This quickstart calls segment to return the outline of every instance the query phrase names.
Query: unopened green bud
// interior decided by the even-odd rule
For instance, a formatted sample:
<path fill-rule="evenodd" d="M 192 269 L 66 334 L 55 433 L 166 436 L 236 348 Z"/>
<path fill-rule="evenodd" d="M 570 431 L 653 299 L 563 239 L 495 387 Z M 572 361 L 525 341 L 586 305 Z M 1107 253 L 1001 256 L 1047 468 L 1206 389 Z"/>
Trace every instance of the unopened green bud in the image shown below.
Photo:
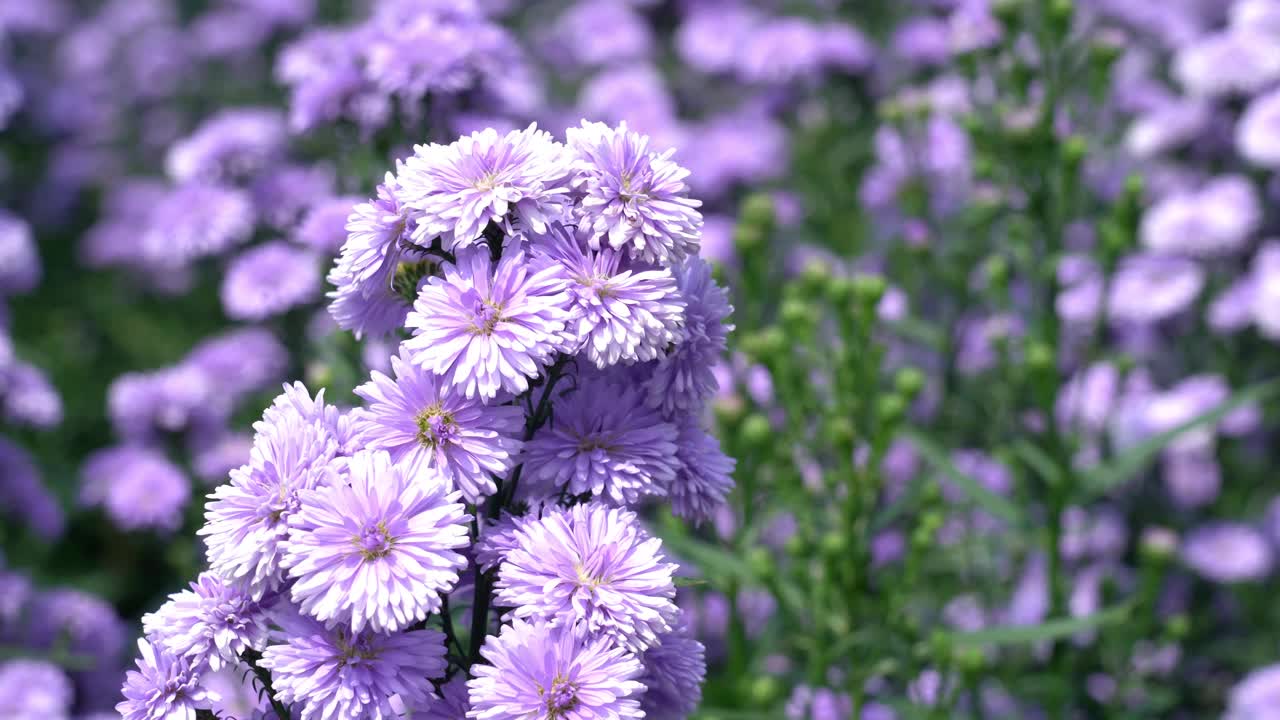
<path fill-rule="evenodd" d="M 306 367 L 307 386 L 312 387 L 324 387 L 333 382 L 334 375 L 332 367 L 328 363 L 320 362 L 311 362 Z"/>
<path fill-rule="evenodd" d="M 1170 639 L 1179 640 L 1186 638 L 1189 634 L 1191 630 L 1191 620 L 1186 614 L 1178 614 L 1170 617 L 1167 621 L 1165 629 Z"/>
<path fill-rule="evenodd" d="M 769 440 L 773 433 L 772 428 L 767 418 L 759 413 L 751 413 L 744 418 L 740 427 L 741 440 L 748 446 L 753 447 L 762 446 Z"/>
<path fill-rule="evenodd" d="M 774 202 L 770 196 L 764 193 L 757 192 L 749 195 L 743 200 L 740 210 L 740 225 L 750 225 L 767 233 L 772 231 L 776 218 Z"/>
<path fill-rule="evenodd" d="M 906 398 L 915 398 L 924 387 L 926 379 L 922 371 L 913 367 L 904 367 L 897 371 L 894 378 L 895 390 Z"/>
<path fill-rule="evenodd" d="M 723 426 L 731 425 L 738 421 L 742 416 L 744 411 L 744 404 L 739 397 L 735 396 L 719 399 L 713 403 L 713 411 L 718 422 Z"/>
<path fill-rule="evenodd" d="M 1055 368 L 1055 356 L 1051 347 L 1042 342 L 1035 341 L 1028 344 L 1026 350 L 1026 364 L 1031 371 L 1038 374 L 1050 371 Z"/>
<path fill-rule="evenodd" d="M 855 288 L 854 283 L 850 278 L 834 277 L 828 284 L 828 292 L 831 300 L 837 307 L 844 308 L 851 304 L 855 296 Z"/>
<path fill-rule="evenodd" d="M 837 416 L 829 419 L 824 425 L 826 440 L 834 447 L 847 447 L 853 444 L 855 437 L 855 426 L 849 418 L 842 416 Z"/>
<path fill-rule="evenodd" d="M 995 255 L 987 259 L 985 266 L 985 271 L 989 284 L 995 288 L 1003 288 L 1007 286 L 1010 273 L 1009 263 L 1003 256 Z"/>
<path fill-rule="evenodd" d="M 939 511 L 926 511 L 921 515 L 919 527 L 927 529 L 931 535 L 940 529 L 944 523 L 944 517 Z"/>
<path fill-rule="evenodd" d="M 761 362 L 766 362 L 784 352 L 788 344 L 786 336 L 778 326 L 770 326 L 760 331 L 744 336 L 741 342 L 742 349 L 751 359 Z"/>
<path fill-rule="evenodd" d="M 773 703 L 779 696 L 779 681 L 771 675 L 764 675 L 753 678 L 748 689 L 748 693 L 752 702 L 751 707 L 764 707 Z"/>
<path fill-rule="evenodd" d="M 1125 47 L 1117 38 L 1099 34 L 1089 45 L 1089 59 L 1099 71 L 1107 72 L 1123 54 Z"/>
<path fill-rule="evenodd" d="M 899 422 L 904 417 L 906 409 L 906 402 L 901 395 L 894 394 L 880 396 L 877 403 L 877 416 L 882 423 L 888 425 L 893 425 Z"/>
<path fill-rule="evenodd" d="M 1099 230 L 1100 242 L 1103 250 L 1111 257 L 1117 257 L 1125 253 L 1132 245 L 1130 233 L 1115 222 L 1109 221 L 1100 225 Z"/>
<path fill-rule="evenodd" d="M 1145 188 L 1145 182 L 1142 176 L 1138 174 L 1129 174 L 1124 181 L 1124 193 L 1131 198 L 1140 198 L 1144 192 Z"/>
<path fill-rule="evenodd" d="M 831 558 L 844 558 L 848 550 L 848 542 L 846 537 L 843 533 L 832 531 L 824 535 L 821 541 L 821 549 L 823 554 Z"/>
<path fill-rule="evenodd" d="M 1050 0 L 1049 9 L 1049 20 L 1055 32 L 1060 36 L 1065 36 L 1070 29 L 1071 24 L 1075 9 L 1073 0 Z"/>
<path fill-rule="evenodd" d="M 818 261 L 813 261 L 806 265 L 802 272 L 801 280 L 806 291 L 812 293 L 818 292 L 825 288 L 831 279 L 831 274 L 829 269 L 825 263 Z"/>
<path fill-rule="evenodd" d="M 808 545 L 800 534 L 797 533 L 788 538 L 784 545 L 785 552 L 791 557 L 803 557 L 808 554 Z"/>
<path fill-rule="evenodd" d="M 1069 136 L 1063 143 L 1062 148 L 1062 155 L 1065 162 L 1074 167 L 1079 165 L 1082 162 L 1088 151 L 1088 143 L 1085 138 L 1077 135 Z"/>
<path fill-rule="evenodd" d="M 952 656 L 956 664 L 962 672 L 973 674 L 983 670 L 986 664 L 986 659 L 984 651 L 981 647 L 964 647 L 954 649 Z"/>
<path fill-rule="evenodd" d="M 859 275 L 853 279 L 854 294 L 857 300 L 869 307 L 874 307 L 883 297 L 887 289 L 887 284 L 882 277 L 875 275 Z"/>
<path fill-rule="evenodd" d="M 748 552 L 747 559 L 747 563 L 755 577 L 761 579 L 765 579 L 771 576 L 775 569 L 775 562 L 767 549 L 758 546 L 753 548 Z"/>
<path fill-rule="evenodd" d="M 736 250 L 743 255 L 754 253 L 764 246 L 766 239 L 766 232 L 758 226 L 745 223 L 740 223 L 734 228 L 733 239 Z"/>
<path fill-rule="evenodd" d="M 792 298 L 784 301 L 780 309 L 780 317 L 784 327 L 789 331 L 793 332 L 806 330 L 817 323 L 818 317 L 817 309 L 808 302 Z"/>

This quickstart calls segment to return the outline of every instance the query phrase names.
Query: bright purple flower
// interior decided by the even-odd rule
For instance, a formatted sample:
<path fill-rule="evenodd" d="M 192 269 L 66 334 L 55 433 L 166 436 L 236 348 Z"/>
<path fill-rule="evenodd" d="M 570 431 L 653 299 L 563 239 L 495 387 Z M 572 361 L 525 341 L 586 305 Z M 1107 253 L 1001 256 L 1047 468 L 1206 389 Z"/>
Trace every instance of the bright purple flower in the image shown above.
<path fill-rule="evenodd" d="M 72 683 L 56 665 L 41 661 L 21 658 L 0 663 L 0 716 L 10 720 L 64 720 L 69 717 L 74 695 Z"/>
<path fill-rule="evenodd" d="M 1108 315 L 1115 322 L 1145 325 L 1165 320 L 1187 309 L 1199 294 L 1205 282 L 1203 270 L 1191 259 L 1146 254 L 1131 256 L 1122 261 L 1111 281 L 1107 303 Z"/>
<path fill-rule="evenodd" d="M 5 419 L 15 424 L 41 428 L 50 428 L 60 424 L 63 418 L 63 408 L 61 396 L 41 369 L 23 362 L 12 362 L 6 367 L 0 364 L 0 411 Z"/>
<path fill-rule="evenodd" d="M 353 211 L 362 201 L 356 196 L 338 196 L 316 202 L 307 210 L 292 236 L 292 240 L 326 257 L 337 254 L 344 244 L 348 236 L 347 225 L 348 219 Z"/>
<path fill-rule="evenodd" d="M 1259 32 L 1247 30 L 1227 30 L 1205 35 L 1180 47 L 1173 61 L 1173 75 L 1191 95 L 1210 97 L 1239 94 L 1250 95 L 1264 89 L 1280 77 L 1280 56 L 1275 39 Z"/>
<path fill-rule="evenodd" d="M 652 135 L 666 136 L 676 132 L 677 119 L 675 101 L 668 88 L 663 75 L 653 66 L 642 63 L 632 63 L 616 68 L 610 68 L 597 73 L 580 88 L 577 109 L 581 116 L 611 122 L 626 121 L 635 127 Z"/>
<path fill-rule="evenodd" d="M 1163 459 L 1163 480 L 1166 488 L 1175 504 L 1184 508 L 1201 507 L 1213 502 L 1219 495 L 1222 480 L 1219 465 L 1211 451 L 1196 449 L 1188 451 L 1175 451 L 1166 453 Z"/>
<path fill-rule="evenodd" d="M 277 164 L 269 167 L 255 177 L 249 189 L 256 212 L 269 225 L 284 231 L 294 226 L 301 216 L 316 200 L 334 196 L 335 176 L 333 170 L 326 165 Z"/>
<path fill-rule="evenodd" d="M 81 502 L 90 505 L 102 505 L 115 526 L 127 530 L 152 529 L 175 531 L 182 525 L 183 511 L 190 499 L 192 485 L 183 472 L 160 452 L 146 447 L 124 445 L 95 452 L 85 462 L 82 472 Z"/>
<path fill-rule="evenodd" d="M 564 146 L 552 140 L 550 134 L 532 126 L 500 136 L 492 128 L 466 136 L 449 145 L 419 145 L 399 173 L 398 199 L 412 211 L 417 224 L 413 231 L 413 240 L 425 248 L 438 236 L 447 252 L 471 246 L 482 240 L 482 232 L 490 222 L 496 223 L 510 234 L 515 223 L 537 232 L 545 232 L 548 221 L 558 220 L 567 197 L 567 178 L 571 165 Z"/>
<path fill-rule="evenodd" d="M 198 369 L 219 394 L 241 395 L 264 390 L 279 381 L 289 362 L 288 352 L 272 332 L 261 328 L 240 328 L 204 339 L 190 351 L 184 360 L 184 365 Z"/>
<path fill-rule="evenodd" d="M 646 495 L 665 495 L 681 466 L 677 453 L 678 430 L 655 409 L 646 406 L 642 389 L 632 384 L 620 384 L 601 378 L 579 380 L 577 388 L 556 398 L 552 404 L 554 421 L 541 428 L 525 446 L 525 470 L 532 479 L 542 482 L 542 491 L 552 495 L 561 487 L 571 495 L 589 494 L 615 505 L 632 505 Z"/>
<path fill-rule="evenodd" d="M 732 311 L 725 290 L 717 286 L 712 278 L 710 265 L 699 258 L 692 258 L 673 271 L 685 303 L 685 327 L 683 337 L 673 350 L 659 360 L 647 385 L 648 403 L 670 416 L 676 411 L 697 411 L 716 393 L 718 385 L 712 370 L 715 363 L 725 351 L 728 332 L 734 327 L 725 322 Z"/>
<path fill-rule="evenodd" d="M 702 699 L 702 686 L 707 671 L 704 646 L 690 636 L 687 628 L 683 626 L 660 637 L 659 644 L 645 651 L 641 659 L 645 670 L 639 681 L 647 687 L 641 699 L 641 706 L 649 720 L 683 720 L 696 710 Z"/>
<path fill-rule="evenodd" d="M 472 666 L 473 679 L 468 683 L 472 709 L 469 717 L 475 720 L 503 720 L 507 718 L 525 718 L 532 720 L 582 719 L 637 720 L 645 715 L 636 699 L 645 688 L 637 680 L 643 669 L 637 658 L 605 637 L 591 636 L 574 627 L 562 625 L 553 627 L 541 622 L 529 623 L 518 619 L 503 628 L 499 636 L 487 638 L 480 652 L 489 663 Z"/>
<path fill-rule="evenodd" d="M 740 4 L 713 4 L 693 3 L 674 36 L 676 49 L 682 59 L 693 69 L 708 73 L 728 72 L 735 67 L 746 42 L 762 19 L 758 11 Z"/>
<path fill-rule="evenodd" d="M 787 129 L 762 108 L 749 107 L 744 109 L 718 114 L 689 129 L 685 147 L 681 151 L 682 163 L 692 171 L 688 181 L 694 193 L 704 197 L 723 197 L 738 184 L 756 185 L 777 177 L 785 169 L 789 150 Z M 703 257 L 713 261 L 720 259 L 709 248 L 709 230 L 704 217 L 701 241 Z"/>
<path fill-rule="evenodd" d="M 738 59 L 737 73 L 747 82 L 774 85 L 784 85 L 814 79 L 820 72 L 825 59 L 824 37 L 821 28 L 808 19 L 797 17 L 772 18 L 758 25 L 748 40 Z"/>
<path fill-rule="evenodd" d="M 1229 333 L 1241 330 L 1253 323 L 1254 299 L 1258 292 L 1257 279 L 1250 273 L 1239 276 L 1229 285 L 1215 296 L 1207 308 L 1206 319 L 1211 329 L 1218 333 Z"/>
<path fill-rule="evenodd" d="M 679 432 L 676 442 L 676 457 L 680 464 L 678 471 L 667 487 L 673 513 L 679 517 L 698 522 L 710 519 L 715 510 L 723 505 L 734 484 L 731 475 L 737 462 L 725 454 L 717 438 L 702 428 L 697 415 L 689 412 L 676 422 Z"/>
<path fill-rule="evenodd" d="M 1254 256 L 1250 269 L 1252 279 L 1253 291 L 1250 301 L 1251 317 L 1261 335 L 1272 340 L 1280 340 L 1280 242 L 1272 240 L 1263 244 Z"/>
<path fill-rule="evenodd" d="M 27 627 L 30 645 L 43 649 L 61 647 L 73 653 L 88 656 L 97 662 L 99 670 L 114 672 L 121 653 L 129 639 L 124 621 L 118 616 L 113 606 L 98 596 L 68 588 L 60 588 L 40 593 L 32 603 L 40 609 Z"/>
<path fill-rule="evenodd" d="M 137 670 L 128 671 L 123 688 L 124 700 L 115 706 L 123 720 L 194 720 L 196 710 L 207 707 L 219 697 L 201 686 L 198 668 L 193 667 L 186 658 L 171 655 L 155 647 L 145 639 L 139 639 L 138 644 L 141 657 L 136 660 Z"/>
<path fill-rule="evenodd" d="M 891 41 L 892 50 L 896 56 L 907 62 L 925 65 L 943 64 L 950 56 L 952 51 L 949 25 L 941 19 L 930 16 L 916 16 L 905 21 L 894 31 Z"/>
<path fill-rule="evenodd" d="M 320 295 L 321 280 L 316 256 L 313 252 L 282 241 L 273 241 L 247 250 L 231 261 L 223 280 L 221 291 L 222 304 L 229 317 L 239 320 L 259 321 L 282 313 L 311 301 Z"/>
<path fill-rule="evenodd" d="M 1210 256 L 1226 254 L 1241 248 L 1262 221 L 1262 212 L 1255 188 L 1248 178 L 1237 175 L 1228 175 L 1214 179 L 1196 191 L 1172 193 L 1147 210 L 1142 219 L 1141 238 L 1144 246 L 1157 253 L 1184 254 L 1195 256 Z"/>
<path fill-rule="evenodd" d="M 1212 118 L 1212 104 L 1201 98 L 1179 98 L 1168 100 L 1138 116 L 1129 127 L 1124 142 L 1126 149 L 1136 157 L 1142 159 L 1152 158 L 1188 143 L 1200 136 L 1208 129 Z"/>
<path fill-rule="evenodd" d="M 826 688 L 814 688 L 804 685 L 796 686 L 787 702 L 785 710 L 787 720 L 854 720 L 852 699 L 846 694 Z"/>
<path fill-rule="evenodd" d="M 265 646 L 268 632 L 268 617 L 264 607 L 212 572 L 204 572 L 190 585 L 190 589 L 174 594 L 154 613 L 143 615 L 142 622 L 147 638 L 166 653 L 187 659 L 193 668 L 208 667 L 215 671 L 226 665 L 234 666 L 245 649 L 261 650 Z"/>
<path fill-rule="evenodd" d="M 647 22 L 623 0 L 578 0 L 556 19 L 545 42 L 549 53 L 574 65 L 593 66 L 615 63 L 621 64 L 645 58 L 652 53 L 653 38 Z"/>
<path fill-rule="evenodd" d="M 581 353 L 600 368 L 623 362 L 649 361 L 656 358 L 681 337 L 683 322 L 683 303 L 670 270 L 663 268 L 634 267 L 621 252 L 608 247 L 594 250 L 587 246 L 582 236 L 555 223 L 547 236 L 534 239 L 535 264 L 558 264 L 569 281 L 568 289 L 572 299 L 571 307 L 577 318 L 576 334 L 582 343 Z"/>
<path fill-rule="evenodd" d="M 267 108 L 246 107 L 225 109 L 206 119 L 195 132 L 171 146 L 165 159 L 166 171 L 171 178 L 178 182 L 197 180 L 212 182 L 249 177 L 280 157 L 284 149 L 287 138 L 285 119 L 279 111 Z"/>
<path fill-rule="evenodd" d="M 634 512 L 590 502 L 563 513 L 550 514 L 517 530 L 518 547 L 507 554 L 496 587 L 497 603 L 512 608 L 513 617 L 539 619 L 605 636 L 637 653 L 656 644 L 660 635 L 670 631 L 679 611 L 674 602 L 673 573 L 678 566 L 665 562 L 660 540 L 649 536 L 640 526 Z"/>
<path fill-rule="evenodd" d="M 687 197 L 687 170 L 670 159 L 674 149 L 660 154 L 649 151 L 649 137 L 628 130 L 625 121 L 614 129 L 604 124 L 583 121 L 582 126 L 566 130 L 568 145 L 581 158 L 573 185 L 586 196 L 582 199 L 579 221 L 591 229 L 590 246 L 598 250 L 605 241 L 615 250 L 626 250 L 632 258 L 665 266 L 697 253 L 702 219 L 696 208 L 702 204 Z"/>
<path fill-rule="evenodd" d="M 1273 664 L 1252 671 L 1233 687 L 1230 692 L 1226 712 L 1223 720 L 1277 720 L 1280 716 L 1280 668 L 1280 664 Z"/>
<path fill-rule="evenodd" d="M 378 186 L 375 199 L 355 206 L 346 220 L 347 237 L 335 266 L 327 278 L 336 289 L 327 295 L 332 300 L 329 309 L 339 326 L 353 332 L 358 340 L 366 334 L 377 337 L 389 334 L 403 326 L 410 304 L 405 292 L 417 293 L 418 287 L 397 287 L 397 271 L 402 257 L 402 243 L 406 243 L 414 225 L 397 199 L 395 177 L 388 173 L 384 183 Z"/>
<path fill-rule="evenodd" d="M 411 478 L 430 477 L 432 473 L 440 474 L 471 503 L 477 504 L 497 490 L 492 476 L 505 477 L 521 448 L 520 436 L 524 428 L 523 410 L 519 406 L 503 405 L 486 406 L 478 399 L 465 399 L 459 387 L 443 388 L 439 377 L 411 363 L 403 347 L 400 356 L 390 358 L 395 380 L 374 370 L 370 381 L 354 390 L 367 403 L 357 422 L 362 444 L 366 448 L 387 450 L 396 464 Z"/>
<path fill-rule="evenodd" d="M 459 673 L 441 687 L 439 692 L 440 697 L 429 702 L 425 708 L 416 709 L 413 717 L 417 720 L 467 720 L 470 707 L 467 679 L 464 673 Z"/>
<path fill-rule="evenodd" d="M 0 297 L 31 292 L 38 284 L 42 273 L 35 243 L 30 227 L 25 220 L 7 211 L 0 210 Z"/>
<path fill-rule="evenodd" d="M 220 254 L 248 240 L 254 229 L 255 213 L 251 199 L 239 189 L 193 181 L 174 188 L 156 203 L 145 227 L 139 230 L 138 244 L 141 257 L 159 267 L 182 266 L 200 258 Z"/>
<path fill-rule="evenodd" d="M 303 383 L 297 381 L 283 386 L 283 392 L 273 400 L 272 404 L 264 410 L 263 419 L 252 426 L 260 434 L 266 425 L 297 422 L 316 425 L 336 443 L 338 454 L 346 456 L 354 453 L 357 441 L 352 414 L 343 412 L 337 407 L 326 402 L 324 397 L 325 389 L 318 390 L 314 398 Z"/>
<path fill-rule="evenodd" d="M 1235 138 L 1238 151 L 1245 159 L 1260 167 L 1272 169 L 1280 169 L 1280 90 L 1272 90 L 1252 100 L 1242 115 L 1237 125 Z"/>
<path fill-rule="evenodd" d="M 435 694 L 431 679 L 443 676 L 447 668 L 443 633 L 428 629 L 386 634 L 354 633 L 343 626 L 328 630 L 313 620 L 299 616 L 281 620 L 285 642 L 267 648 L 259 664 L 271 672 L 278 699 L 295 707 L 301 720 L 397 720 L 402 714 L 394 709 L 391 698 L 398 695 L 403 707 L 415 708 L 423 706 Z"/>
<path fill-rule="evenodd" d="M 466 398 L 493 399 L 501 390 L 517 394 L 527 391 L 529 378 L 536 377 L 558 352 L 572 346 L 572 316 L 566 278 L 558 265 L 536 270 L 527 264 L 523 252 L 509 251 L 493 266 L 484 247 L 463 251 L 457 263 L 443 266 L 444 278 L 431 276 L 421 290 L 405 325 L 414 331 L 414 337 L 403 343 L 415 363 L 442 377 L 443 385 L 462 387 Z"/>
<path fill-rule="evenodd" d="M 361 452 L 351 458 L 343 482 L 301 494 L 301 510 L 291 516 L 289 538 L 283 563 L 294 581 L 290 594 L 302 611 L 330 625 L 339 624 L 359 633 L 367 627 L 378 632 L 392 632 L 406 627 L 441 609 L 441 594 L 451 590 L 468 561 L 455 550 L 469 544 L 466 510 L 440 476 L 414 475 L 395 465 L 385 451 Z"/>
<path fill-rule="evenodd" d="M 305 132 L 345 117 L 352 119 L 362 129 L 366 130 L 383 126 L 391 114 L 391 98 L 376 90 L 364 76 L 359 64 L 365 33 L 343 29 L 321 28 L 307 32 L 297 41 L 283 48 L 279 55 L 275 70 L 277 80 L 289 89 L 289 126 L 295 132 Z"/>
<path fill-rule="evenodd" d="M 243 588 L 255 601 L 279 585 L 284 576 L 280 563 L 288 533 L 288 518 L 300 509 L 300 493 L 331 482 L 332 470 L 328 465 L 339 449 L 332 433 L 317 422 L 307 422 L 300 415 L 281 413 L 277 422 L 259 422 L 249 463 L 233 471 L 229 482 L 218 487 L 211 495 L 205 511 L 206 524 L 197 532 L 205 538 L 210 569 Z"/>
<path fill-rule="evenodd" d="M 1188 533 L 1182 543 L 1181 554 L 1183 562 L 1196 573 L 1213 582 L 1224 583 L 1234 583 L 1261 579 L 1269 574 L 1273 565 L 1273 551 L 1265 536 L 1253 527 L 1237 523 L 1222 523 L 1198 527 Z"/>

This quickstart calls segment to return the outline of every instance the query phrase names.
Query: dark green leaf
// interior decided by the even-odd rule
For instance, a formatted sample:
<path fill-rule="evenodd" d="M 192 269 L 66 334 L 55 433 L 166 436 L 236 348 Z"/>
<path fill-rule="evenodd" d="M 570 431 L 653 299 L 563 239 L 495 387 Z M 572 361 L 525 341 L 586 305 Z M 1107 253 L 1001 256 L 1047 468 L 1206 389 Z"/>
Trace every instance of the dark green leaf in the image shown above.
<path fill-rule="evenodd" d="M 1061 618 L 1046 621 L 1037 625 L 1019 626 L 999 626 L 971 632 L 951 633 L 948 638 L 954 646 L 963 647 L 994 645 L 1029 644 L 1070 637 L 1078 633 L 1124 622 L 1130 617 L 1131 605 L 1124 604 L 1078 618 Z"/>
<path fill-rule="evenodd" d="M 929 463 L 942 472 L 953 482 L 974 502 L 992 515 L 1016 526 L 1022 526 L 1022 521 L 1018 508 L 1007 499 L 990 491 L 975 479 L 961 472 L 953 463 L 945 450 L 923 434 L 914 429 L 905 429 L 903 435 Z"/>

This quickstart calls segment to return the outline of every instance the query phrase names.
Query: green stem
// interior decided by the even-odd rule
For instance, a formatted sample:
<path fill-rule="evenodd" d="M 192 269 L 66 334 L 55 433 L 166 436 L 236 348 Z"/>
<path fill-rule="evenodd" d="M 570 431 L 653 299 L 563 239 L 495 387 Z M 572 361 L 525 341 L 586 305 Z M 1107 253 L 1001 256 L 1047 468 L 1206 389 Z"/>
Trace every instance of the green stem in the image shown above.
<path fill-rule="evenodd" d="M 291 720 L 289 708 L 276 698 L 276 694 L 272 686 L 270 673 L 258 664 L 262 657 L 262 653 L 252 649 L 246 649 L 241 655 L 241 659 L 248 664 L 267 696 L 273 710 L 280 720 Z"/>

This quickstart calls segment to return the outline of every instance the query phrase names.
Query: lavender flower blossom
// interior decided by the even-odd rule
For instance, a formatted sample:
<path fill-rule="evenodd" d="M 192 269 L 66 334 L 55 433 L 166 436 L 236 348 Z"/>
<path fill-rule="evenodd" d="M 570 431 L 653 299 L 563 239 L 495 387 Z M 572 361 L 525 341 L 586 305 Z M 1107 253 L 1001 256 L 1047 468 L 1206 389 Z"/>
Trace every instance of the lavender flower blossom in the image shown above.
<path fill-rule="evenodd" d="M 0 297 L 30 292 L 39 284 L 41 269 L 34 239 L 29 226 L 22 218 L 0 209 Z"/>
<path fill-rule="evenodd" d="M 204 572 L 190 585 L 190 589 L 171 595 L 169 600 L 154 613 L 143 616 L 142 621 L 148 639 L 163 651 L 176 657 L 185 657 L 193 668 L 208 667 L 215 672 L 224 666 L 236 664 L 240 655 L 247 649 L 261 650 L 265 646 L 268 632 L 268 620 L 265 608 L 212 572 Z"/>
<path fill-rule="evenodd" d="M 670 416 L 676 411 L 695 411 L 716 393 L 718 386 L 712 368 L 726 347 L 728 332 L 734 327 L 724 322 L 732 311 L 725 291 L 717 286 L 711 276 L 711 267 L 699 258 L 692 258 L 675 270 L 676 279 L 685 303 L 685 327 L 683 337 L 673 350 L 659 360 L 647 385 L 648 403 Z"/>
<path fill-rule="evenodd" d="M 14 659 L 0 664 L 0 716 L 10 720 L 53 720 L 69 718 L 73 699 L 73 688 L 70 681 L 58 667 L 47 662 L 25 659 Z"/>
<path fill-rule="evenodd" d="M 300 248 L 281 241 L 274 241 L 247 250 L 232 261 L 224 277 L 221 289 L 221 298 L 224 309 L 232 319 L 258 321 L 280 314 L 311 301 L 319 296 L 321 288 L 316 256 L 309 250 Z"/>
<path fill-rule="evenodd" d="M 152 529 L 175 531 L 182 525 L 182 512 L 190 500 L 191 486 L 186 476 L 160 452 L 145 447 L 125 445 L 96 452 L 87 459 L 83 468 L 82 503 L 89 505 L 102 505 L 116 527 L 127 530 Z"/>
<path fill-rule="evenodd" d="M 423 720 L 467 720 L 470 708 L 469 695 L 466 677 L 459 672 L 453 679 L 441 686 L 439 693 L 440 697 L 429 702 L 425 709 L 418 709 L 413 717 Z"/>
<path fill-rule="evenodd" d="M 278 158 L 283 152 L 287 136 L 284 116 L 276 110 L 265 108 L 235 108 L 221 111 L 203 122 L 194 133 L 171 146 L 165 161 L 168 175 L 178 182 L 197 180 L 213 182 L 249 177 Z"/>
<path fill-rule="evenodd" d="M 128 672 L 123 689 L 124 700 L 115 706 L 123 720 L 154 720 L 158 718 L 180 718 L 184 720 L 194 720 L 196 709 L 207 708 L 218 696 L 202 687 L 198 671 L 185 658 L 173 656 L 155 647 L 145 639 L 139 639 L 138 644 L 141 656 L 136 662 L 138 670 Z"/>
<path fill-rule="evenodd" d="M 1142 220 L 1141 239 L 1146 247 L 1158 253 L 1178 253 L 1199 256 L 1221 255 L 1241 248 L 1262 221 L 1262 210 L 1252 183 L 1246 177 L 1231 175 L 1215 179 L 1196 192 L 1178 192 L 1167 196 L 1147 211 Z"/>
<path fill-rule="evenodd" d="M 647 688 L 641 699 L 641 706 L 649 720 L 682 720 L 694 712 L 702 700 L 702 685 L 706 675 L 705 649 L 702 644 L 689 636 L 687 627 L 681 627 L 662 636 L 658 644 L 645 652 L 641 658 L 645 671 L 639 680 Z"/>
<path fill-rule="evenodd" d="M 734 485 L 731 475 L 737 462 L 725 454 L 717 438 L 702 428 L 697 415 L 689 413 L 676 422 L 679 432 L 676 442 L 676 457 L 680 464 L 679 469 L 667 488 L 673 512 L 676 516 L 697 522 L 708 520 L 718 508 L 722 507 Z"/>
<path fill-rule="evenodd" d="M 1275 39 L 1258 32 L 1243 30 L 1229 30 L 1206 35 L 1180 48 L 1173 61 L 1173 74 L 1188 92 L 1194 95 L 1213 97 L 1236 94 L 1251 95 L 1280 78 L 1280 53 L 1275 52 L 1280 45 Z"/>
<path fill-rule="evenodd" d="M 175 188 L 158 201 L 151 212 L 147 225 L 138 239 L 140 257 L 157 266 L 166 267 L 181 266 L 204 257 L 220 254 L 249 239 L 254 227 L 255 213 L 251 200 L 242 190 L 194 181 Z"/>
<path fill-rule="evenodd" d="M 336 289 L 327 295 L 332 301 L 329 309 L 339 326 L 352 331 L 358 339 L 366 334 L 377 337 L 389 334 L 403 325 L 411 303 L 397 290 L 407 290 L 416 294 L 418 287 L 396 289 L 395 285 L 397 269 L 401 256 L 401 243 L 407 239 L 414 226 L 397 199 L 396 179 L 389 172 L 383 184 L 379 185 L 374 199 L 356 206 L 348 218 L 345 227 L 348 234 L 337 263 L 327 279 Z"/>
<path fill-rule="evenodd" d="M 672 575 L 677 566 L 665 562 L 659 539 L 650 537 L 639 526 L 635 514 L 629 511 L 591 503 L 577 506 L 562 514 L 551 514 L 516 531 L 519 547 L 509 552 L 500 570 L 496 596 L 498 603 L 511 608 L 515 618 L 544 619 L 564 627 L 579 626 L 594 635 L 598 633 L 637 653 L 656 644 L 660 635 L 670 631 L 679 611 L 673 603 L 675 592 Z"/>
<path fill-rule="evenodd" d="M 1280 88 L 1268 92 L 1253 99 L 1242 115 L 1235 129 L 1235 142 L 1240 155 L 1257 166 L 1272 169 L 1280 169 Z"/>
<path fill-rule="evenodd" d="M 1273 551 L 1262 533 L 1249 526 L 1231 523 L 1200 527 L 1190 532 L 1184 540 L 1181 552 L 1182 559 L 1191 569 L 1210 581 L 1222 583 L 1234 583 L 1261 579 L 1269 573 L 1273 564 Z"/>

